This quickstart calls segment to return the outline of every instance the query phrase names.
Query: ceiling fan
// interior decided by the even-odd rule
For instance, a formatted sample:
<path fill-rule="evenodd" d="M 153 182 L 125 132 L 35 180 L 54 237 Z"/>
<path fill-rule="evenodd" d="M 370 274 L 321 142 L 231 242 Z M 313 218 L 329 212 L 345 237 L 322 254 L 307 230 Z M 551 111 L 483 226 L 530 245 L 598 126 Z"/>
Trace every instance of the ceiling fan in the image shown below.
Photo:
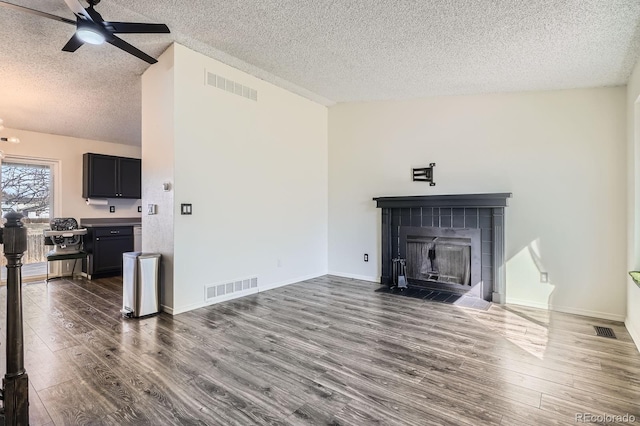
<path fill-rule="evenodd" d="M 76 16 L 76 21 L 4 1 L 0 1 L 0 6 L 33 14 L 77 26 L 75 33 L 61 50 L 68 52 L 74 52 L 85 43 L 92 44 L 101 44 L 106 42 L 123 50 L 151 64 L 156 63 L 157 60 L 118 37 L 114 34 L 137 33 L 170 33 L 169 28 L 164 24 L 120 22 L 105 21 L 102 17 L 94 8 L 101 0 L 86 0 L 89 5 L 86 9 L 80 4 L 79 0 L 64 0 L 67 5 Z"/>

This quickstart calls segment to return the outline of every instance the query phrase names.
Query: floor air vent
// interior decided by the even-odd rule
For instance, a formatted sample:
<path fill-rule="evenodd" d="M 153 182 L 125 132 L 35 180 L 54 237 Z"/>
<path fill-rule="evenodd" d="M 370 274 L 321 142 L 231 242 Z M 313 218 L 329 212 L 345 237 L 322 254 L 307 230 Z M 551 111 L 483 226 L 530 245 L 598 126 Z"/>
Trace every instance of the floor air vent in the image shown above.
<path fill-rule="evenodd" d="M 605 337 L 610 338 L 616 339 L 616 336 L 612 328 L 606 327 L 594 326 L 596 333 L 597 336 Z"/>
<path fill-rule="evenodd" d="M 212 300 L 221 297 L 248 290 L 258 288 L 258 280 L 256 276 L 244 279 L 223 283 L 207 285 L 205 288 L 205 296 L 206 300 Z"/>
<path fill-rule="evenodd" d="M 256 101 L 258 95 L 257 90 L 217 75 L 210 72 L 206 72 L 205 84 L 251 100 Z"/>

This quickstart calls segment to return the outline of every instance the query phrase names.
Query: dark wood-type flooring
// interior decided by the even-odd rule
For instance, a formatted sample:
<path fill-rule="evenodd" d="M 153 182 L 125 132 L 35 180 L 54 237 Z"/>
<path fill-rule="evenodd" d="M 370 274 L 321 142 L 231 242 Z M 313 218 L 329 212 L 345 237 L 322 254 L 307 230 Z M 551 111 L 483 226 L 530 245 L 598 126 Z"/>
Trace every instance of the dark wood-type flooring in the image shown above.
<path fill-rule="evenodd" d="M 514 306 L 495 306 L 483 311 L 375 292 L 376 284 L 327 276 L 171 317 L 166 314 L 139 320 L 123 319 L 118 312 L 121 307 L 121 280 L 115 279 L 60 281 L 24 285 L 26 366 L 30 381 L 31 425 L 57 424 L 162 425 L 199 424 L 470 425 L 536 425 L 575 424 L 575 413 L 634 415 L 640 422 L 640 357 L 623 324 Z M 611 326 L 619 338 L 615 340 L 594 336 L 593 325 Z M 0 289 L 1 330 L 4 335 L 6 288 Z M 4 347 L 2 351 L 2 367 L 4 375 Z"/>

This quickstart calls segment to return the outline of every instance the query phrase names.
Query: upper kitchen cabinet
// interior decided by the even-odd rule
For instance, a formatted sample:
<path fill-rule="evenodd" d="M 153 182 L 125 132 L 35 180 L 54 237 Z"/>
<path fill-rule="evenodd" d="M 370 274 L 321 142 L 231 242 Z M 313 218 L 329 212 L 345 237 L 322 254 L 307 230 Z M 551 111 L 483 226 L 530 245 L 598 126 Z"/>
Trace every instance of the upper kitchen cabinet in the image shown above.
<path fill-rule="evenodd" d="M 118 173 L 120 185 L 119 192 L 121 198 L 141 199 L 141 159 L 119 157 L 118 160 Z"/>
<path fill-rule="evenodd" d="M 90 153 L 84 153 L 83 158 L 83 198 L 118 198 L 141 199 L 141 159 L 121 157 Z"/>

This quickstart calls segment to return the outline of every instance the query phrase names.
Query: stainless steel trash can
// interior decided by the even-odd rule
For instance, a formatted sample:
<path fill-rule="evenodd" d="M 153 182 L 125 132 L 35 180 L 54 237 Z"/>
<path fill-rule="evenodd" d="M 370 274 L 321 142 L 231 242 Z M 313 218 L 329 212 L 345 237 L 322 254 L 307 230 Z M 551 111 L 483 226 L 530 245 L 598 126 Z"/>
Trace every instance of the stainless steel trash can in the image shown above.
<path fill-rule="evenodd" d="M 141 317 L 157 313 L 160 309 L 160 290 L 159 286 L 160 264 L 161 255 L 157 253 L 128 252 L 123 254 L 123 307 L 121 311 L 122 314 L 130 317 Z"/>

